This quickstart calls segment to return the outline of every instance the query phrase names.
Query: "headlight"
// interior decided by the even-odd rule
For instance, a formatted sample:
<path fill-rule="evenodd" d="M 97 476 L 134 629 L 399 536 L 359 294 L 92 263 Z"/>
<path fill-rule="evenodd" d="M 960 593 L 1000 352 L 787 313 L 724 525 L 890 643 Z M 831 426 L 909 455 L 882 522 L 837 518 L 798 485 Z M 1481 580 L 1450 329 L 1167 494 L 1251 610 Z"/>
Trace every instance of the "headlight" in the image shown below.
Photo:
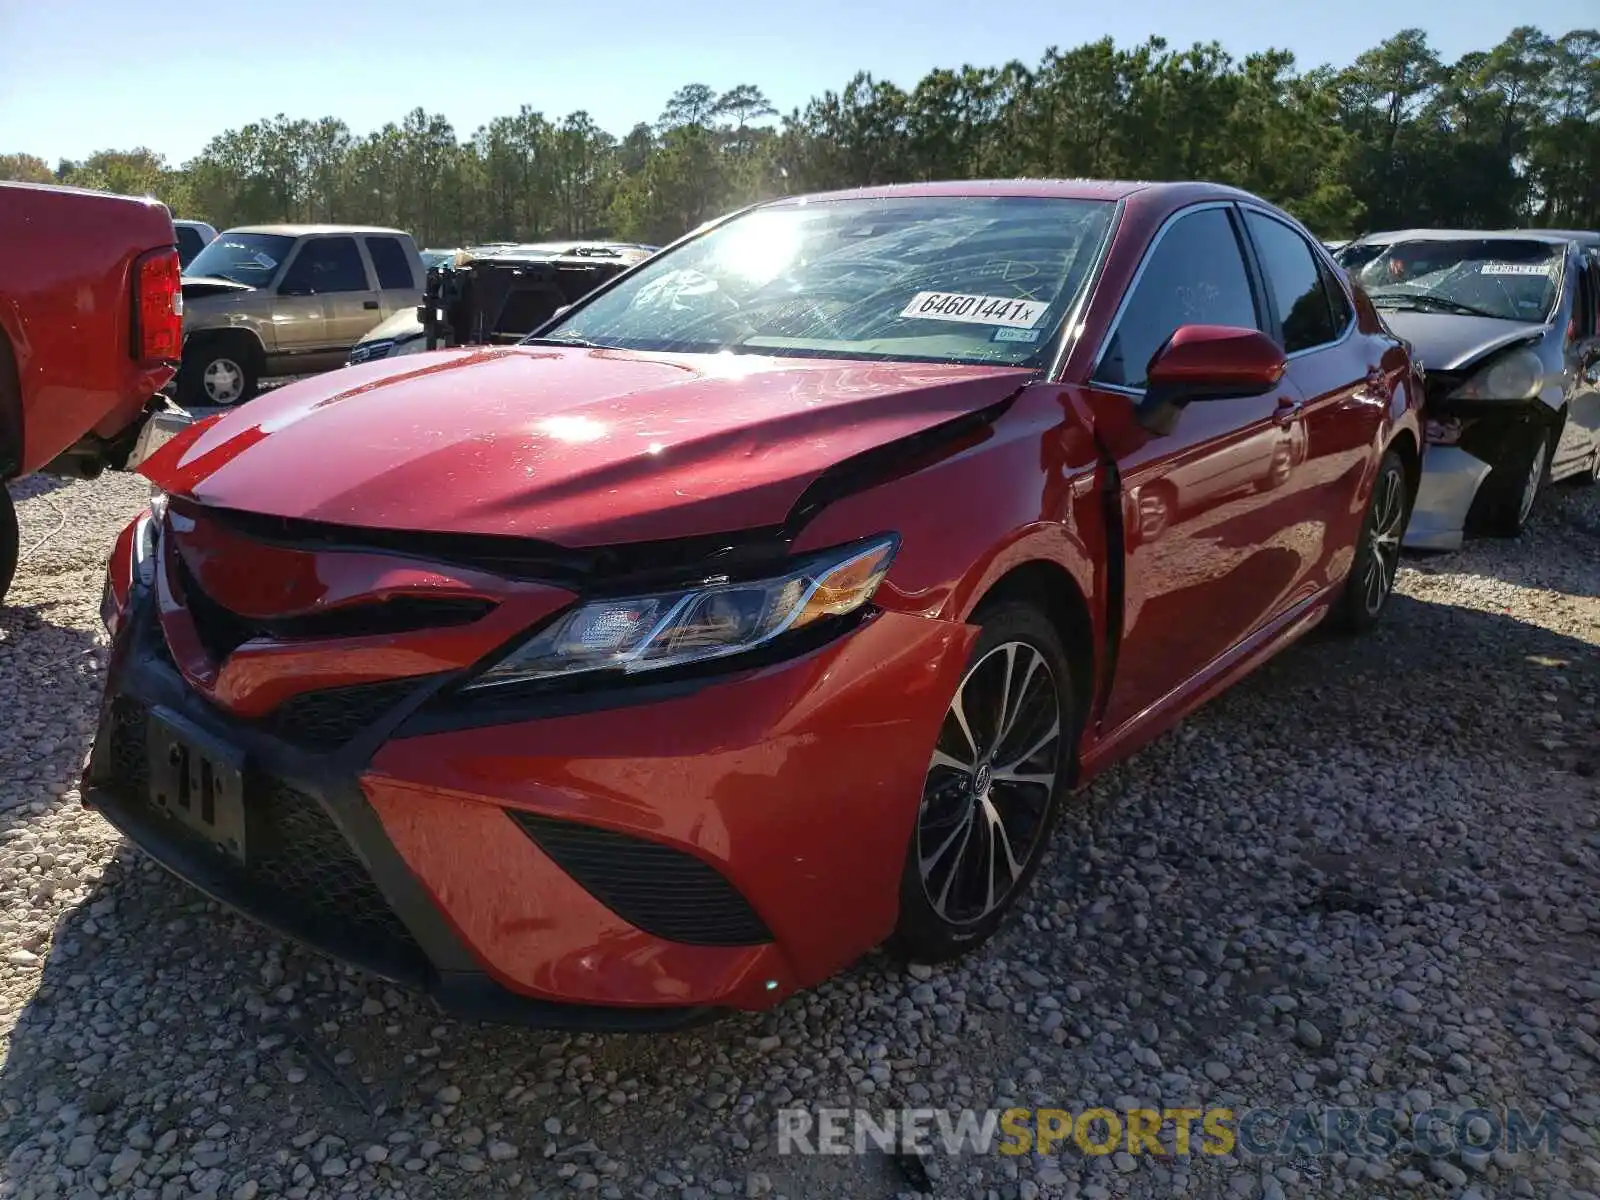
<path fill-rule="evenodd" d="M 1535 352 L 1525 347 L 1503 352 L 1448 396 L 1451 400 L 1520 401 L 1536 397 L 1544 384 L 1543 364 Z"/>
<path fill-rule="evenodd" d="M 898 546 L 898 538 L 888 535 L 816 556 L 782 576 L 754 581 L 719 581 L 688 590 L 627 598 L 592 601 L 569 612 L 461 690 L 469 691 L 601 671 L 629 674 L 716 659 L 748 651 L 821 620 L 853 613 L 868 602 L 885 575 Z"/>

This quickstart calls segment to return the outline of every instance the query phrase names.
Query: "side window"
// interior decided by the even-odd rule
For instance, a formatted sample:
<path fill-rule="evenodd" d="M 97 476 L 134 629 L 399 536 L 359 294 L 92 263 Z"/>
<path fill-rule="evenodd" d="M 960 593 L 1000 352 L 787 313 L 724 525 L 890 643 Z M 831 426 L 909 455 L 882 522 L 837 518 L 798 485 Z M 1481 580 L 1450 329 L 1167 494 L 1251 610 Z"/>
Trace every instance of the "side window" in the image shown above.
<path fill-rule="evenodd" d="M 1596 328 L 1596 299 L 1594 282 L 1596 273 L 1592 263 L 1580 259 L 1580 268 L 1575 272 L 1576 284 L 1572 317 L 1575 335 L 1580 340 L 1594 337 Z"/>
<path fill-rule="evenodd" d="M 1281 325 L 1285 352 L 1294 353 L 1332 341 L 1343 326 L 1336 326 L 1315 255 L 1302 237 L 1286 225 L 1254 210 L 1246 210 L 1246 222 L 1268 282 L 1276 315 Z"/>
<path fill-rule="evenodd" d="M 1225 209 L 1212 207 L 1188 214 L 1169 226 L 1151 251 L 1095 372 L 1096 381 L 1142 389 L 1150 360 L 1179 327 L 1190 324 L 1209 324 L 1255 329 L 1258 325 L 1252 294 L 1235 232 Z"/>
<path fill-rule="evenodd" d="M 1319 260 L 1318 265 L 1328 299 L 1332 309 L 1333 323 L 1336 336 L 1344 330 L 1354 317 L 1353 307 L 1343 284 L 1335 271 Z"/>
<path fill-rule="evenodd" d="M 1591 311 L 1593 321 L 1591 332 L 1593 336 L 1600 337 L 1600 252 L 1587 256 L 1588 270 L 1587 274 L 1591 285 L 1591 295 L 1594 301 L 1594 307 Z"/>
<path fill-rule="evenodd" d="M 369 237 L 365 238 L 367 250 L 376 272 L 380 289 L 414 290 L 417 285 L 413 277 L 411 266 L 404 249 L 397 239 L 390 237 Z"/>
<path fill-rule="evenodd" d="M 315 238 L 303 244 L 278 290 L 287 294 L 320 294 L 370 290 L 363 261 L 353 237 Z"/>

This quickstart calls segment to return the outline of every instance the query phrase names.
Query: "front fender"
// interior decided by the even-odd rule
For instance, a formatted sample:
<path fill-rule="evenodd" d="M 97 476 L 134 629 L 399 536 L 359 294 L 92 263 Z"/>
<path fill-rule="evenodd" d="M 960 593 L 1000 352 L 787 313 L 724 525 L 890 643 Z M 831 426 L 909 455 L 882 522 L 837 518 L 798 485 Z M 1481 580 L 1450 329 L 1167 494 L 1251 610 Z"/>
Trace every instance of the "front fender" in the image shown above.
<path fill-rule="evenodd" d="M 275 336 L 270 315 L 265 316 L 246 310 L 232 308 L 218 311 L 203 311 L 186 317 L 184 335 L 185 348 L 192 342 L 219 335 L 248 337 L 260 353 L 264 354 L 276 348 Z"/>
<path fill-rule="evenodd" d="M 1098 627 L 1102 621 L 1107 522 L 1099 487 L 1099 459 L 1093 439 L 1053 385 L 1030 385 L 981 433 L 953 446 L 945 455 L 906 474 L 835 501 L 809 522 L 796 541 L 796 552 L 821 548 L 875 532 L 892 531 L 901 536 L 901 549 L 875 600 L 883 608 L 934 619 L 964 622 L 995 584 L 1013 569 L 1040 560 L 1063 570 L 1080 592 Z"/>

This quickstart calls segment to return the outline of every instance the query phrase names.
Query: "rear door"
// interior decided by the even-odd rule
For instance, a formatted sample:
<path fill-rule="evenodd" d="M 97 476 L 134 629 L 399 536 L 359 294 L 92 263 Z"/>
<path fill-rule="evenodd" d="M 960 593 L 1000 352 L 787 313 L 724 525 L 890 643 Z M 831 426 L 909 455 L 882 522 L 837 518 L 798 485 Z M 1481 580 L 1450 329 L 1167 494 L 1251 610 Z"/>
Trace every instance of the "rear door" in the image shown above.
<path fill-rule="evenodd" d="M 1288 605 L 1307 598 L 1345 573 L 1349 550 L 1364 515 L 1374 446 L 1380 438 L 1391 398 L 1378 347 L 1356 333 L 1354 304 L 1317 249 L 1294 227 L 1262 209 L 1243 207 L 1245 225 L 1268 303 L 1262 328 L 1284 348 L 1288 361 L 1287 374 L 1303 399 L 1291 445 L 1292 461 L 1285 466 L 1279 514 L 1299 522 L 1291 547 L 1300 559 L 1295 584 L 1284 600 Z"/>
<path fill-rule="evenodd" d="M 385 319 L 404 308 L 415 308 L 422 302 L 422 281 L 416 274 L 420 261 L 414 265 L 405 243 L 397 237 L 390 235 L 366 235 L 363 240 L 378 286 L 380 319 Z"/>
<path fill-rule="evenodd" d="M 1092 372 L 1089 396 L 1099 434 L 1118 469 L 1125 531 L 1125 601 L 1121 645 L 1106 710 L 1105 731 L 1111 733 L 1199 674 L 1278 613 L 1303 572 L 1303 554 L 1290 534 L 1282 499 L 1301 398 L 1291 379 L 1262 396 L 1208 400 L 1185 407 L 1169 434 L 1152 434 L 1135 419 L 1149 360 L 1180 326 L 1200 323 L 1256 329 L 1267 316 L 1248 269 L 1241 219 L 1231 203 L 1215 203 L 1188 208 L 1176 215 L 1154 237 Z"/>

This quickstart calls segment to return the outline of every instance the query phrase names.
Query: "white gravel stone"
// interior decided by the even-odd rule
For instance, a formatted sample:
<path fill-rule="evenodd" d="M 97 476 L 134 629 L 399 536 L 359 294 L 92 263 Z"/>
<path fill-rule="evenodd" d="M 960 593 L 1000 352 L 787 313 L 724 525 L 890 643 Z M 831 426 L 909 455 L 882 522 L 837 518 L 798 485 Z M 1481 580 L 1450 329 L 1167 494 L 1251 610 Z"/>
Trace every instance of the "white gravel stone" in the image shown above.
<path fill-rule="evenodd" d="M 327 961 L 227 913 L 148 864 L 76 796 L 77 775 L 94 726 L 105 653 L 96 622 L 106 548 L 149 493 L 140 479 L 108 474 L 95 482 L 21 488 L 25 547 L 70 518 L 23 567 L 0 617 L 0 784 L 0 1178 L 15 1198 L 448 1200 L 483 1194 L 699 1200 L 721 1195 L 826 1200 L 915 1192 L 874 1157 L 781 1158 L 772 1144 L 776 1109 L 859 1103 L 872 1107 L 1123 1106 L 1375 1106 L 1555 1109 L 1568 1129 L 1553 1155 L 1465 1152 L 1429 1163 L 1399 1155 L 1365 1164 L 1224 1157 L 931 1158 L 935 1196 L 1162 1200 L 1173 1195 L 1257 1197 L 1473 1196 L 1559 1197 L 1600 1191 L 1589 1170 L 1600 1106 L 1600 612 L 1600 489 L 1551 488 L 1524 538 L 1407 562 L 1388 622 L 1366 640 L 1313 636 L 1099 779 L 1069 807 L 1030 895 L 988 948 L 937 968 L 874 956 L 773 1011 L 660 1038 L 540 1033 L 442 1021 L 429 1001 Z"/>

